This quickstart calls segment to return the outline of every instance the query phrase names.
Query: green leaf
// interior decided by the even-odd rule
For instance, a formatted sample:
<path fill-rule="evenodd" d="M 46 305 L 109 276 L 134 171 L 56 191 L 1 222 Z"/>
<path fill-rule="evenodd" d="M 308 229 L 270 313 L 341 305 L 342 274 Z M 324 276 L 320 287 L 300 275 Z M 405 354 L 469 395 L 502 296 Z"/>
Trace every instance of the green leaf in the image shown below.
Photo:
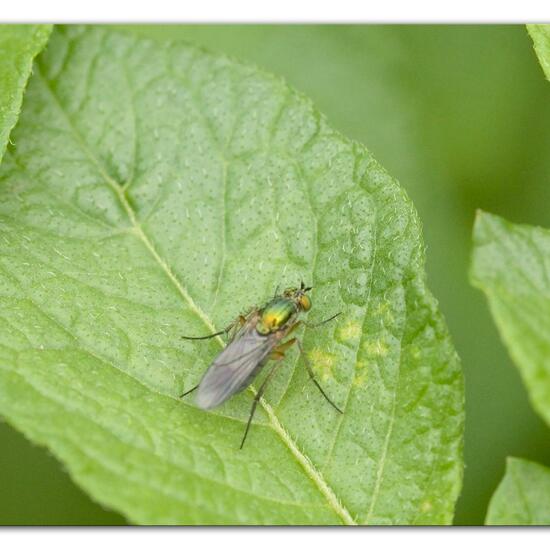
<path fill-rule="evenodd" d="M 533 41 L 535 50 L 539 60 L 547 79 L 550 80 L 550 25 L 544 24 L 532 24 L 527 26 L 528 31 Z"/>
<path fill-rule="evenodd" d="M 501 335 L 514 361 L 518 366 L 535 409 L 550 425 L 550 231 L 542 228 L 513 224 L 499 217 L 479 212 L 474 227 L 474 249 L 470 276 L 472 283 L 486 293 L 492 313 Z"/>
<path fill-rule="evenodd" d="M 45 46 L 51 32 L 51 25 L 0 25 L 0 163 L 4 154 L 11 130 L 17 122 L 23 97 L 24 90 L 31 72 L 33 59 Z"/>
<path fill-rule="evenodd" d="M 450 523 L 462 476 L 463 391 L 460 365 L 434 300 L 425 286 L 424 253 L 417 216 L 407 196 L 361 145 L 352 143 L 330 128 L 308 100 L 271 75 L 180 43 L 161 43 L 120 35 L 104 28 L 57 29 L 30 82 L 15 141 L 0 171 L 0 299 L 4 328 L 0 334 L 0 412 L 33 441 L 46 445 L 66 466 L 74 480 L 99 501 L 139 523 L 335 524 L 344 523 Z M 294 349 L 266 392 L 244 450 L 238 449 L 254 392 L 244 392 L 213 412 L 202 411 L 176 397 L 195 384 L 220 349 L 220 341 L 185 342 L 180 335 L 200 335 L 225 327 L 239 312 L 272 296 L 276 286 L 294 285 L 302 279 L 314 285 L 311 321 L 343 311 L 337 322 L 298 334 L 324 388 L 346 413 L 338 416 L 313 386 Z"/>
<path fill-rule="evenodd" d="M 490 503 L 486 520 L 486 525 L 550 525 L 550 469 L 533 462 L 516 458 L 508 458 L 505 476 L 494 494 Z"/>

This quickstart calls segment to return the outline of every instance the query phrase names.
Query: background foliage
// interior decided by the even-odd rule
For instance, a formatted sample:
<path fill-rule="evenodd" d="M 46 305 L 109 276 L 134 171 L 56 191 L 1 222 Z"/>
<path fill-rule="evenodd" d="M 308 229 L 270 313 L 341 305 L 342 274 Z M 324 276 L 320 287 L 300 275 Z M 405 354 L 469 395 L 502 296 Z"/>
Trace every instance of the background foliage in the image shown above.
<path fill-rule="evenodd" d="M 548 184 L 550 132 L 548 90 L 524 27 L 421 27 L 296 26 L 231 28 L 194 26 L 131 29 L 142 34 L 184 38 L 253 62 L 287 78 L 292 85 L 307 93 L 340 131 L 366 144 L 380 162 L 398 179 L 411 195 L 423 221 L 431 288 L 440 301 L 465 370 L 467 412 L 465 485 L 456 516 L 456 522 L 482 523 L 490 496 L 503 474 L 506 455 L 517 455 L 549 465 L 550 455 L 546 428 L 531 410 L 521 381 L 501 345 L 482 295 L 469 287 L 467 277 L 471 231 L 475 209 L 481 207 L 516 221 L 550 226 L 547 207 L 550 191 Z M 0 457 L 1 484 L 6 490 L 0 504 L 0 514 L 13 522 L 24 516 L 31 521 L 117 522 L 121 519 L 94 506 L 68 481 L 55 462 L 42 451 L 31 447 L 18 435 L 2 425 L 1 441 L 9 451 Z M 56 501 L 40 502 L 41 495 L 57 495 Z"/>
<path fill-rule="evenodd" d="M 538 227 L 511 223 L 497 216 L 479 211 L 475 222 L 473 238 L 474 246 L 470 276 L 473 284 L 485 292 L 490 309 L 503 341 L 519 370 L 534 409 L 550 426 L 550 282 L 548 274 L 550 270 L 550 230 Z M 550 517 L 550 472 L 547 467 L 520 458 L 509 458 L 505 475 L 491 501 L 486 520 L 488 524 L 547 525 Z"/>
<path fill-rule="evenodd" d="M 27 80 L 32 70 L 32 65 L 35 55 L 41 51 L 46 43 L 51 31 L 51 25 L 14 25 L 12 26 L 4 26 L 0 34 L 0 50 L 2 54 L 0 58 L 0 162 L 4 153 L 9 137 L 9 133 L 15 124 L 20 110 L 23 94 Z"/>

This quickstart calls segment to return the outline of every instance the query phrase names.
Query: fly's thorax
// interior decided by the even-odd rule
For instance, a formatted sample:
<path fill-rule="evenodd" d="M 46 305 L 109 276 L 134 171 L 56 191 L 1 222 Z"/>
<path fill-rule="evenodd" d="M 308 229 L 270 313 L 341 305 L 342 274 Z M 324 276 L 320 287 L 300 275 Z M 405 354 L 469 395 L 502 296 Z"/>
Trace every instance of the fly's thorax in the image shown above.
<path fill-rule="evenodd" d="M 293 300 L 282 297 L 277 297 L 266 305 L 261 312 L 261 315 L 256 327 L 259 334 L 266 335 L 276 331 L 282 327 L 298 312 L 298 308 Z"/>

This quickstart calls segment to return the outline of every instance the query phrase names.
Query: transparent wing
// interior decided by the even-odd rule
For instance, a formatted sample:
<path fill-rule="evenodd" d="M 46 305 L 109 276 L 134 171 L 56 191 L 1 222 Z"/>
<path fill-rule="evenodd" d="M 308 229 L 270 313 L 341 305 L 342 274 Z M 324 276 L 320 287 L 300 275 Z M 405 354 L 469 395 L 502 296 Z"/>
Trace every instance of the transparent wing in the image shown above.
<path fill-rule="evenodd" d="M 204 375 L 199 385 L 196 402 L 201 409 L 210 409 L 218 406 L 249 384 L 263 365 L 274 345 L 275 339 L 271 336 L 259 335 L 254 328 L 250 328 L 230 343 L 216 358 Z"/>

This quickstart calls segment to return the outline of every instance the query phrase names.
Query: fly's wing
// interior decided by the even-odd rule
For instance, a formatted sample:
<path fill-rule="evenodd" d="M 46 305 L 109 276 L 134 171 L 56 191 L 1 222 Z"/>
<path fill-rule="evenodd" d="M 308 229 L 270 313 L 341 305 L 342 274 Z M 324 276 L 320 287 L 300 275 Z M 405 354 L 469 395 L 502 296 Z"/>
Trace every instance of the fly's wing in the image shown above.
<path fill-rule="evenodd" d="M 265 361 L 273 347 L 274 341 L 271 335 L 259 335 L 255 329 L 251 327 L 228 345 L 216 358 L 204 375 L 199 385 L 196 402 L 201 409 L 211 409 L 223 403 L 233 395 L 248 385 Z"/>

